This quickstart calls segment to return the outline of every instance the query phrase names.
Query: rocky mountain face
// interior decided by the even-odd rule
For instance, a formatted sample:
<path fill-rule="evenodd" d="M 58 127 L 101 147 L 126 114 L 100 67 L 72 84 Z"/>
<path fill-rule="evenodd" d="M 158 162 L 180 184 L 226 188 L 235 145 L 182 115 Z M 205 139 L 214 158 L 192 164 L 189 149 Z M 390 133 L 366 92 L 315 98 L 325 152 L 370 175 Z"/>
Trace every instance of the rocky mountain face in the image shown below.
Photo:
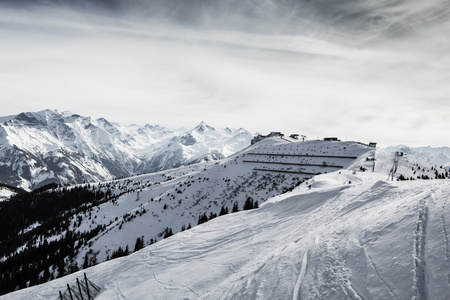
<path fill-rule="evenodd" d="M 67 112 L 61 113 L 51 110 L 37 112 L 29 112 L 7 117 L 0 117 L 0 182 L 27 189 L 32 189 L 50 183 L 67 184 L 107 180 L 117 177 L 129 176 L 138 173 L 149 173 L 198 162 L 220 159 L 230 155 L 250 145 L 251 134 L 243 129 L 216 129 L 202 122 L 192 130 L 172 130 L 158 126 L 144 125 L 122 126 L 102 118 L 96 120 Z"/>

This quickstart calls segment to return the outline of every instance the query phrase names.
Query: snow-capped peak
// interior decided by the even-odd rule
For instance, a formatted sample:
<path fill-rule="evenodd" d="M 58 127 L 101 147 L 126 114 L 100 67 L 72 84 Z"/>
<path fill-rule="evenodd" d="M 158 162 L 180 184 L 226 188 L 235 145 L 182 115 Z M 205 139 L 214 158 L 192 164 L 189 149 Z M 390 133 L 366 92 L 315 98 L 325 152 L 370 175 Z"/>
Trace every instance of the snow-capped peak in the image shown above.
<path fill-rule="evenodd" d="M 210 126 L 203 121 L 197 125 L 194 129 L 194 130 L 198 132 L 215 131 L 215 128 L 211 126 Z"/>

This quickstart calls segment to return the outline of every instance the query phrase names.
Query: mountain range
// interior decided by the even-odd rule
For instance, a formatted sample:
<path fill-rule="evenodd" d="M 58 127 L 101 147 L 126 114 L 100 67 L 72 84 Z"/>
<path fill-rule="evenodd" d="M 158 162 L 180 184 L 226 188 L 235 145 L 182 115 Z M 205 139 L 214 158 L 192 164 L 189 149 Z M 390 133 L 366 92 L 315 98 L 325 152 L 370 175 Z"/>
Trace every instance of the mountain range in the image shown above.
<path fill-rule="evenodd" d="M 0 117 L 0 182 L 30 190 L 50 183 L 67 184 L 104 181 L 136 174 L 149 173 L 199 162 L 222 159 L 244 148 L 249 145 L 252 135 L 244 129 L 216 129 L 203 122 L 191 130 L 173 130 L 156 125 L 137 126 L 139 125 L 122 126 L 102 118 L 96 120 L 68 112 L 61 113 L 55 110 L 46 110 L 38 112 L 28 112 L 10 116 Z"/>

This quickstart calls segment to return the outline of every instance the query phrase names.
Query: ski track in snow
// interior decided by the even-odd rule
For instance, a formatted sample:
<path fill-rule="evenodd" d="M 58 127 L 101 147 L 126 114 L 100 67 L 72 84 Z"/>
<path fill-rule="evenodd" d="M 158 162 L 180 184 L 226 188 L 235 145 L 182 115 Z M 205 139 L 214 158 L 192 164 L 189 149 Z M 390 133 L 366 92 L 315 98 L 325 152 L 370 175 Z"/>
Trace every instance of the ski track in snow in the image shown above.
<path fill-rule="evenodd" d="M 448 198 L 450 197 L 450 193 L 444 197 L 444 202 L 442 206 L 442 210 L 443 212 L 441 215 L 441 220 L 443 236 L 445 248 L 445 261 L 447 266 L 447 270 L 449 270 L 447 274 L 447 281 L 450 286 L 450 245 L 449 239 L 448 232 L 445 220 L 445 208 L 447 205 Z"/>
<path fill-rule="evenodd" d="M 158 279 L 153 267 L 151 267 L 154 280 L 160 285 L 164 287 L 164 289 L 169 290 L 183 290 L 194 296 L 195 296 L 194 299 L 198 299 L 201 297 L 191 288 L 186 286 L 180 285 L 174 285 L 170 283 L 166 283 Z"/>
<path fill-rule="evenodd" d="M 301 264 L 301 268 L 300 273 L 298 278 L 294 289 L 293 300 L 300 300 L 301 298 L 301 286 L 304 278 L 306 274 L 308 261 L 308 252 L 307 250 L 304 254 L 303 259 Z"/>
<path fill-rule="evenodd" d="M 349 297 L 349 299 L 356 300 L 364 300 L 357 292 L 352 286 L 350 281 L 348 281 L 344 288 L 345 288 L 346 292 Z"/>
<path fill-rule="evenodd" d="M 113 282 L 112 286 L 112 290 L 114 290 L 115 300 L 124 300 L 128 299 L 123 293 L 120 287 L 120 284 L 116 278 Z"/>
<path fill-rule="evenodd" d="M 394 291 L 390 286 L 381 276 L 378 270 L 371 257 L 367 252 L 364 246 L 363 247 L 364 251 L 366 254 L 366 256 L 369 260 L 371 265 L 374 270 L 377 277 L 386 287 L 389 291 L 393 298 L 394 299 L 398 299 Z"/>
<path fill-rule="evenodd" d="M 428 202 L 428 198 L 426 197 L 419 202 L 419 207 L 418 220 L 416 224 L 416 229 L 414 233 L 414 268 L 413 272 L 414 276 L 414 287 L 413 285 L 414 293 L 413 300 L 423 300 L 428 299 L 428 292 L 427 290 L 428 278 L 426 259 L 426 238 L 428 219 L 429 206 Z"/>

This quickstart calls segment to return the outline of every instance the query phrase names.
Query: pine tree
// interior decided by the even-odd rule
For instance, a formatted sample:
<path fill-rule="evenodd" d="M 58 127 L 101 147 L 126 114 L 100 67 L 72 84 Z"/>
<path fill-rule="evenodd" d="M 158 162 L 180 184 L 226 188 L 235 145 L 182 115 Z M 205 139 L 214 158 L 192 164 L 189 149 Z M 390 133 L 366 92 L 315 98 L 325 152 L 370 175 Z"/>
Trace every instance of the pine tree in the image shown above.
<path fill-rule="evenodd" d="M 65 266 L 65 265 L 64 261 L 61 261 L 58 265 L 58 278 L 62 277 L 66 275 Z"/>
<path fill-rule="evenodd" d="M 144 236 L 141 237 L 143 238 L 139 238 L 139 236 L 136 240 L 135 246 L 133 252 L 135 252 L 143 248 L 144 248 Z"/>
<path fill-rule="evenodd" d="M 200 215 L 198 219 L 198 225 L 202 224 L 203 223 L 208 222 L 208 218 L 206 214 L 207 213 L 203 213 L 203 215 Z"/>
<path fill-rule="evenodd" d="M 239 210 L 238 203 L 236 202 L 233 204 L 232 213 L 238 212 Z"/>
<path fill-rule="evenodd" d="M 89 267 L 88 256 L 87 252 L 84 257 L 84 260 L 82 268 L 85 269 Z"/>
<path fill-rule="evenodd" d="M 209 220 L 211 220 L 217 217 L 217 214 L 212 212 L 210 212 Z"/>
<path fill-rule="evenodd" d="M 243 209 L 244 210 L 250 210 L 254 208 L 253 199 L 250 197 L 248 197 L 244 204 Z"/>
<path fill-rule="evenodd" d="M 173 232 L 171 228 L 166 227 L 165 231 L 164 238 L 167 238 L 173 235 Z"/>
<path fill-rule="evenodd" d="M 219 216 L 225 215 L 228 214 L 228 207 L 222 206 L 221 210 L 220 211 Z"/>

